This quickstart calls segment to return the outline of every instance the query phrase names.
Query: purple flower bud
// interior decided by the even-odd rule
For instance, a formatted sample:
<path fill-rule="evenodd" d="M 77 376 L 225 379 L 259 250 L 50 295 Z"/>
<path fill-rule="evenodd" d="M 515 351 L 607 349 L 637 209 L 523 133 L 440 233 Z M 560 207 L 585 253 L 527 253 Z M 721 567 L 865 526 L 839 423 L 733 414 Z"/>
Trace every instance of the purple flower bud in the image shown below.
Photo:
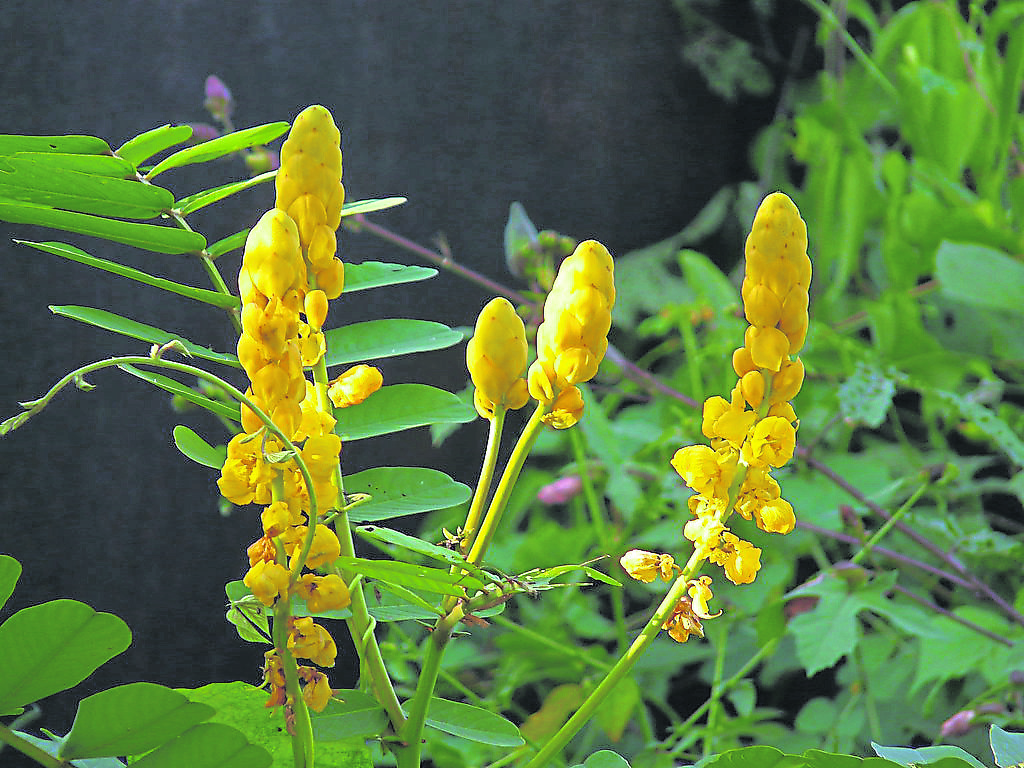
<path fill-rule="evenodd" d="M 541 503 L 549 505 L 562 504 L 566 503 L 582 490 L 582 482 L 579 476 L 571 475 L 559 479 L 543 487 L 538 491 L 537 498 Z"/>
<path fill-rule="evenodd" d="M 233 99 L 230 91 L 223 81 L 215 75 L 209 75 L 205 82 L 205 100 L 204 105 L 209 112 L 216 117 L 225 117 L 231 114 L 233 107 Z"/>
<path fill-rule="evenodd" d="M 192 123 L 188 125 L 192 128 L 192 135 L 188 142 L 191 144 L 198 144 L 206 142 L 219 137 L 221 132 L 214 126 L 207 123 Z"/>
<path fill-rule="evenodd" d="M 974 710 L 963 710 L 958 712 L 943 722 L 940 728 L 940 735 L 942 739 L 953 738 L 964 735 L 971 729 L 976 713 Z"/>

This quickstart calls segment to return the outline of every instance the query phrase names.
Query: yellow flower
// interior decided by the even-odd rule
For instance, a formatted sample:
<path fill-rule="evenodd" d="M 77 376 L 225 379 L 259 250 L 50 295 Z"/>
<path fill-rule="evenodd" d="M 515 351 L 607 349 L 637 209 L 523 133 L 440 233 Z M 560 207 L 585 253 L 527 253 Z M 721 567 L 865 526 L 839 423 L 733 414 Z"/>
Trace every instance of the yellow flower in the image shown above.
<path fill-rule="evenodd" d="M 687 593 L 691 600 L 691 610 L 698 618 L 705 619 L 710 619 L 715 618 L 721 615 L 722 611 L 712 614 L 708 605 L 709 600 L 714 597 L 710 588 L 711 581 L 711 577 L 704 575 L 691 582 L 689 587 Z"/>
<path fill-rule="evenodd" d="M 571 386 L 561 391 L 550 406 L 550 411 L 541 418 L 543 422 L 557 429 L 565 429 L 574 426 L 582 416 L 584 409 L 584 403 L 581 392 L 577 386 Z"/>
<path fill-rule="evenodd" d="M 343 579 L 334 573 L 326 576 L 317 576 L 313 574 L 304 574 L 298 581 L 296 585 L 297 594 L 305 601 L 310 612 L 315 614 L 330 610 L 347 608 L 351 601 L 349 588 Z"/>
<path fill-rule="evenodd" d="M 244 584 L 260 602 L 269 607 L 273 605 L 277 598 L 285 593 L 288 587 L 289 573 L 285 567 L 275 562 L 259 561 L 251 567 L 243 579 Z"/>
<path fill-rule="evenodd" d="M 305 563 L 305 568 L 315 569 L 334 561 L 340 556 L 340 543 L 335 533 L 326 525 L 318 524 L 315 529 L 312 544 Z M 294 528 L 300 541 L 304 541 L 308 529 L 305 525 Z M 295 560 L 301 551 L 301 546 L 296 546 L 291 553 L 290 567 L 294 569 L 296 564 Z"/>
<path fill-rule="evenodd" d="M 288 647 L 297 658 L 307 658 L 317 665 L 324 667 L 334 667 L 337 651 L 336 644 L 328 631 L 323 627 L 314 623 L 312 619 L 307 617 L 292 618 L 287 643 Z"/>
<path fill-rule="evenodd" d="M 475 388 L 474 401 L 478 413 L 484 418 L 493 418 L 495 408 L 518 409 L 525 405 L 529 397 L 526 381 L 523 377 L 528 361 L 528 352 L 524 325 L 511 303 L 499 296 L 491 300 L 479 314 L 473 336 L 468 343 L 466 352 L 467 366 Z"/>
<path fill-rule="evenodd" d="M 333 693 L 326 675 L 318 670 L 310 667 L 299 667 L 299 674 L 304 682 L 302 696 L 307 705 L 315 712 L 322 712 L 326 707 Z"/>
<path fill-rule="evenodd" d="M 722 536 L 723 545 L 710 554 L 709 559 L 713 562 L 724 567 L 727 578 L 737 585 L 752 583 L 760 567 L 760 558 L 762 550 L 726 531 Z"/>
<path fill-rule="evenodd" d="M 784 418 L 769 416 L 758 422 L 742 448 L 742 458 L 749 465 L 762 467 L 767 466 L 780 467 L 790 461 L 795 449 L 796 433 L 791 423 Z"/>
<path fill-rule="evenodd" d="M 328 394 L 332 403 L 338 408 L 347 407 L 361 403 L 376 391 L 380 389 L 383 383 L 383 378 L 379 369 L 366 365 L 358 365 L 348 369 L 329 383 Z"/>
<path fill-rule="evenodd" d="M 756 414 L 752 411 L 745 410 L 742 398 L 733 397 L 732 403 L 718 396 L 706 399 L 703 409 L 702 428 L 703 434 L 710 439 L 719 438 L 726 439 L 734 448 L 739 448 L 756 418 Z"/>
<path fill-rule="evenodd" d="M 288 502 L 282 500 L 273 503 L 265 508 L 261 514 L 261 520 L 264 532 L 269 537 L 275 537 L 280 535 L 288 528 L 302 523 L 302 517 L 297 508 L 292 508 Z"/>
<path fill-rule="evenodd" d="M 707 496 L 724 496 L 734 475 L 736 464 L 734 455 L 724 455 L 705 445 L 692 445 L 677 450 L 670 463 L 687 485 L 699 494 Z"/>
<path fill-rule="evenodd" d="M 758 525 L 761 529 L 771 533 L 787 534 L 793 530 L 796 522 L 793 507 L 789 502 L 781 498 L 777 498 L 765 503 L 758 511 L 756 518 Z"/>
<path fill-rule="evenodd" d="M 721 536 L 726 529 L 723 523 L 712 514 L 699 515 L 685 524 L 683 529 L 684 537 L 693 542 L 695 550 L 699 557 L 707 557 L 709 553 L 717 548 Z"/>
<path fill-rule="evenodd" d="M 627 552 L 620 558 L 620 564 L 630 577 L 645 583 L 651 583 L 659 574 L 665 582 L 671 581 L 674 575 L 674 571 L 678 569 L 671 555 L 654 553 L 635 549 Z"/>

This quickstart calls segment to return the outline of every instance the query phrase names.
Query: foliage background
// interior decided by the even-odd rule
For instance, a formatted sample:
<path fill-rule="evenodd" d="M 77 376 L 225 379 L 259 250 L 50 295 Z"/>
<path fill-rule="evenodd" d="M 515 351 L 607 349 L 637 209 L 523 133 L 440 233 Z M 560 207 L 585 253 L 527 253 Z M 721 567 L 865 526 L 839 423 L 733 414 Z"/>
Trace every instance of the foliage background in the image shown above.
<path fill-rule="evenodd" d="M 333 4 L 253 2 L 245 6 L 191 2 L 43 3 L 14 0 L 0 19 L 5 65 L 0 71 L 0 130 L 9 133 L 87 133 L 118 141 L 162 123 L 204 120 L 200 90 L 206 74 L 217 73 L 234 89 L 238 127 L 290 117 L 309 102 L 329 105 L 342 123 L 347 185 L 352 198 L 404 194 L 411 202 L 387 215 L 386 224 L 417 241 L 428 242 L 441 231 L 461 262 L 505 279 L 500 240 L 510 200 L 521 200 L 537 224 L 580 237 L 595 236 L 620 254 L 680 230 L 718 187 L 750 176 L 745 146 L 774 110 L 773 92 L 730 100 L 710 91 L 695 66 L 679 55 L 694 33 L 669 2 L 452 3 L 441 9 L 395 2 Z M 68 702 L 113 683 L 136 679 L 191 686 L 213 679 L 255 680 L 257 660 L 222 619 L 222 583 L 242 573 L 241 546 L 251 538 L 251 519 L 219 517 L 211 474 L 183 460 L 170 443 L 169 428 L 179 420 L 161 395 L 123 376 L 99 376 L 95 394 L 64 397 L 37 424 L 0 443 L 0 518 L 7 522 L 0 546 L 23 562 L 26 575 L 9 609 L 66 594 L 124 617 L 136 635 L 133 647 L 68 698 Z M 13 229 L 0 224 L 0 250 L 5 278 L 0 285 L 0 358 L 5 362 L 0 401 L 9 404 L 41 391 L 72 365 L 125 350 L 124 341 L 49 315 L 47 303 L 109 305 L 222 350 L 230 342 L 220 317 L 192 315 L 193 307 L 145 292 L 10 244 Z M 354 305 L 346 320 L 398 315 L 468 325 L 485 299 L 484 293 L 444 274 L 423 290 L 387 291 L 387 303 Z M 346 460 L 349 470 L 396 461 L 437 466 L 463 481 L 473 481 L 478 441 L 469 428 L 434 452 L 425 431 L 390 443 L 351 446 Z M 390 382 L 428 380 L 457 391 L 466 379 L 459 351 L 384 364 Z M 768 30 L 747 10 L 720 20 L 739 36 L 786 51 L 800 30 L 809 35 L 813 19 L 794 2 L 794 13 Z M 259 191 L 208 212 L 207 230 L 227 234 L 251 223 L 266 203 Z M 342 234 L 342 256 L 350 260 L 400 258 L 396 250 L 365 235 Z M 144 265 L 138 253 L 99 253 L 179 279 L 194 277 L 195 266 L 168 256 Z M 46 716 L 51 724 L 70 721 L 69 705 L 55 700 Z M 183 187 L 209 186 L 210 179 L 181 176 Z M 782 81 L 778 71 L 768 85 L 776 92 Z"/>

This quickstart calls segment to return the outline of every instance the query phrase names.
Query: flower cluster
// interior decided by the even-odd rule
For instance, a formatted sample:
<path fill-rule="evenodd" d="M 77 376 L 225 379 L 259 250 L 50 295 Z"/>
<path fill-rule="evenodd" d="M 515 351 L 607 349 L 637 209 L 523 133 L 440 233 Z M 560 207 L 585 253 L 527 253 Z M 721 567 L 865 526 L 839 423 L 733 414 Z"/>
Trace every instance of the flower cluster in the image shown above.
<path fill-rule="evenodd" d="M 588 240 L 579 244 L 571 255 L 562 261 L 544 305 L 543 320 L 537 331 L 537 358 L 528 370 L 528 386 L 530 395 L 550 411 L 544 416 L 544 422 L 559 429 L 571 427 L 581 418 L 584 406 L 581 392 L 576 385 L 594 378 L 608 346 L 607 336 L 611 323 L 611 311 L 615 303 L 614 265 L 608 250 L 597 241 Z"/>
<path fill-rule="evenodd" d="M 808 326 L 807 314 L 811 264 L 807 254 L 807 231 L 796 207 L 783 193 L 772 193 L 760 205 L 744 250 L 746 258 L 742 295 L 748 325 L 743 346 L 734 351 L 732 362 L 738 380 L 729 398 L 709 397 L 703 405 L 702 432 L 711 444 L 688 446 L 677 450 L 670 463 L 695 494 L 687 501 L 693 518 L 684 526 L 684 536 L 694 544 L 694 554 L 690 561 L 694 568 L 706 559 L 723 567 L 727 578 L 735 584 L 752 583 L 760 567 L 761 550 L 731 532 L 726 524 L 734 510 L 766 532 L 786 534 L 796 526 L 792 505 L 784 499 L 771 471 L 788 463 L 794 454 L 798 421 L 790 402 L 802 385 L 805 369 L 796 354 L 802 349 Z M 653 567 L 669 556 L 633 551 L 622 558 L 622 565 L 633 578 L 651 582 Z M 686 620 L 672 619 L 664 626 L 680 643 L 694 632 L 690 607 L 677 607 Z M 686 631 L 674 632 L 668 625 L 673 622 Z"/>
<path fill-rule="evenodd" d="M 346 372 L 335 383 L 309 381 L 304 369 L 321 364 L 326 348 L 323 330 L 329 299 L 337 298 L 343 289 L 344 269 L 335 252 L 342 201 L 340 134 L 328 109 L 313 105 L 300 113 L 282 149 L 275 207 L 263 215 L 249 233 L 238 278 L 242 328 L 236 351 L 251 384 L 246 395 L 297 449 L 313 488 L 300 470 L 295 456 L 251 408 L 242 405 L 242 433 L 232 438 L 218 484 L 223 496 L 235 504 L 260 503 L 263 535 L 247 549 L 250 568 L 242 581 L 263 605 L 270 607 L 295 595 L 303 599 L 312 614 L 346 607 L 350 601 L 348 586 L 339 575 L 313 573 L 338 559 L 341 549 L 337 534 L 321 521 L 323 513 L 339 503 L 339 462 L 341 440 L 333 431 L 336 422 L 330 408 L 341 390 L 347 391 L 346 405 L 361 401 L 381 385 L 380 372 L 365 366 Z M 337 649 L 328 631 L 307 617 L 287 617 L 287 650 L 322 667 L 333 667 Z M 325 675 L 311 667 L 298 667 L 298 678 L 304 682 L 303 697 L 313 709 L 322 710 L 332 693 Z M 287 703 L 284 666 L 279 648 L 267 653 L 264 678 L 272 693 L 267 706 Z M 317 501 L 317 515 L 312 515 L 311 490 Z M 364 368 L 377 373 L 368 377 Z"/>

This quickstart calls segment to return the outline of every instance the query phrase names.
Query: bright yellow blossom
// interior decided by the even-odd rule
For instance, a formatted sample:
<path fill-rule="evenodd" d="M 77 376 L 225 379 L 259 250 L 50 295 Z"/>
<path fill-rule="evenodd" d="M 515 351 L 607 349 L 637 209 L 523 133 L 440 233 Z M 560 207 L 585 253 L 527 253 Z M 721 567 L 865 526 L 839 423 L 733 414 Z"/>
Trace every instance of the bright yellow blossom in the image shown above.
<path fill-rule="evenodd" d="M 330 382 L 328 392 L 331 401 L 338 409 L 360 404 L 381 387 L 383 383 L 383 376 L 379 369 L 371 366 L 361 364 L 350 368 Z"/>
<path fill-rule="evenodd" d="M 285 567 L 275 562 L 259 561 L 251 567 L 243 579 L 244 584 L 260 602 L 269 607 L 273 605 L 277 598 L 287 590 L 289 578 L 289 572 Z"/>
<path fill-rule="evenodd" d="M 627 552 L 620 558 L 620 563 L 624 570 L 633 578 L 645 583 L 650 583 L 659 575 L 665 582 L 672 581 L 675 571 L 679 569 L 671 555 L 654 553 L 635 549 Z"/>

